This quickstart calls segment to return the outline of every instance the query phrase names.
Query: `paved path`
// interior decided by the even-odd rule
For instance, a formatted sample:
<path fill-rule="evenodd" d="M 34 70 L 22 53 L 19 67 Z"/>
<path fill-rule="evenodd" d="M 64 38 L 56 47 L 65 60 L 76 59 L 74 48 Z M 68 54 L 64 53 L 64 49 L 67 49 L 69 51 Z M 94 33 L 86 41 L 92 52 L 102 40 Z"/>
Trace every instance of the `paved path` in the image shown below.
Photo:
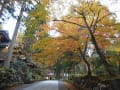
<path fill-rule="evenodd" d="M 14 88 L 11 89 L 7 89 L 10 90 L 76 90 L 74 86 L 71 84 L 66 82 L 55 80 L 45 80 L 47 81 L 42 81 L 31 84 L 26 85 L 18 87 L 13 89 Z"/>

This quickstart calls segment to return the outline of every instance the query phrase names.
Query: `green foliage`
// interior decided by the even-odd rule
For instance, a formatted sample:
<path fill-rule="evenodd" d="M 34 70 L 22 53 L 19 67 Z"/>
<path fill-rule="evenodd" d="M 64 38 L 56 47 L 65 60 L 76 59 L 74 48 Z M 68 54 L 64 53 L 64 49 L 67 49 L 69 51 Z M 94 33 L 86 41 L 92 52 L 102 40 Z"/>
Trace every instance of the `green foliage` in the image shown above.
<path fill-rule="evenodd" d="M 42 77 L 44 77 L 41 71 L 41 68 L 39 67 L 34 67 L 34 68 L 30 66 L 29 65 L 30 62 L 26 62 L 21 60 L 16 60 L 18 61 L 14 61 L 11 65 L 11 69 L 7 69 L 3 67 L 0 67 L 0 78 L 1 76 L 0 81 L 0 85 L 1 83 L 5 85 L 11 85 L 9 84 L 13 83 L 11 84 L 19 82 L 29 83 L 33 81 L 39 80 L 43 80 L 44 78 Z"/>
<path fill-rule="evenodd" d="M 29 83 L 34 80 L 42 80 L 43 79 L 42 76 L 43 78 L 41 71 L 42 70 L 38 67 L 33 68 L 27 64 L 31 62 L 27 62 L 20 60 L 16 60 L 18 61 L 14 61 L 11 65 L 11 68 L 9 69 L 3 68 L 5 67 L 0 67 L 0 78 L 1 76 L 0 81 L 0 87 L 7 86 L 11 84 L 13 84 L 19 82 Z"/>
<path fill-rule="evenodd" d="M 44 24 L 46 19 L 47 19 L 47 11 L 45 10 L 45 6 L 41 4 L 40 4 L 38 5 L 37 5 L 35 9 L 31 11 L 29 15 L 26 20 L 26 23 L 25 24 L 27 28 L 26 29 L 25 36 L 30 37 L 34 37 L 36 30 L 40 30 L 41 26 L 40 28 L 40 25 Z"/>
<path fill-rule="evenodd" d="M 111 67 L 112 72 L 117 73 L 119 73 L 119 68 L 120 56 L 118 51 L 112 50 L 108 50 L 107 52 L 106 50 L 106 55 L 108 58 L 109 63 L 112 65 L 112 69 Z"/>
<path fill-rule="evenodd" d="M 94 70 L 95 74 L 98 75 L 104 75 L 105 71 L 104 66 L 102 64 L 101 66 L 97 66 Z"/>
<path fill-rule="evenodd" d="M 32 50 L 32 53 L 41 53 L 42 51 L 42 49 L 38 48 L 34 48 L 36 49 Z"/>
<path fill-rule="evenodd" d="M 32 71 L 31 73 L 30 68 L 27 64 L 27 63 L 21 60 L 17 60 L 13 62 L 12 61 L 11 68 L 13 71 L 21 76 L 21 78 L 24 82 L 29 81 L 30 81 L 31 77 L 32 79 L 32 73 L 31 75 Z"/>
<path fill-rule="evenodd" d="M 95 73 L 97 75 L 104 75 L 105 74 L 105 70 L 104 66 L 103 66 L 101 61 L 99 57 L 98 57 L 93 61 L 92 62 L 93 66 L 94 64 L 93 69 L 93 73 Z"/>
<path fill-rule="evenodd" d="M 119 69 L 119 65 L 117 65 L 115 61 L 111 61 L 110 63 L 112 66 L 112 72 L 116 73 L 120 73 Z"/>
<path fill-rule="evenodd" d="M 37 50 L 38 48 L 32 51 L 31 47 L 35 42 L 37 40 L 36 37 L 37 39 L 36 33 L 39 33 L 36 31 L 41 31 L 42 27 L 41 29 L 41 25 L 43 25 L 44 24 L 46 19 L 47 19 L 47 11 L 45 9 L 45 5 L 39 4 L 35 7 L 35 9 L 30 12 L 28 17 L 27 17 L 25 21 L 26 29 L 23 40 L 25 43 L 24 44 L 24 48 L 27 54 L 29 54 L 33 52 L 33 53 L 40 52 L 41 52 L 40 48 L 39 50 Z"/>
<path fill-rule="evenodd" d="M 120 32 L 120 21 L 118 24 L 117 22 L 116 29 L 119 30 L 119 34 Z"/>
<path fill-rule="evenodd" d="M 32 66 L 29 66 L 30 63 L 33 64 L 30 62 L 26 62 L 21 60 L 16 60 L 18 61 L 14 61 L 11 65 L 11 69 L 13 70 L 21 76 L 23 77 L 21 77 L 24 82 L 24 83 L 28 83 L 32 81 L 30 80 L 37 80 L 38 78 L 34 76 L 38 76 L 41 77 L 41 73 L 40 68 L 35 67 L 37 68 L 34 67 L 33 69 Z"/>
<path fill-rule="evenodd" d="M 64 55 L 70 57 L 74 56 L 73 55 L 73 52 L 71 51 L 68 51 L 64 52 Z"/>
<path fill-rule="evenodd" d="M 16 61 L 15 61 L 11 64 L 11 68 L 18 72 L 22 72 L 21 73 L 28 71 L 26 70 L 27 68 L 27 64 L 25 62 L 18 60 Z"/>
<path fill-rule="evenodd" d="M 19 77 L 13 70 L 4 68 L 5 67 L 0 67 L 0 88 L 12 85 L 14 85 L 15 82 L 20 82 L 20 79 L 18 79 Z"/>
<path fill-rule="evenodd" d="M 118 62 L 120 57 L 119 58 L 118 52 L 114 51 L 106 51 L 106 56 L 108 57 L 109 55 L 109 58 L 107 59 L 109 63 L 111 66 L 111 71 L 114 73 L 119 73 L 119 66 L 117 62 Z M 102 75 L 106 74 L 104 67 L 100 59 L 98 58 L 100 57 L 96 58 L 96 60 L 92 61 L 93 65 L 94 65 L 93 72 L 97 75 Z"/>
<path fill-rule="evenodd" d="M 63 63 L 62 61 L 62 66 L 64 70 L 70 73 L 72 72 L 70 72 L 72 69 L 74 64 L 77 64 L 79 62 L 71 61 L 64 61 Z"/>

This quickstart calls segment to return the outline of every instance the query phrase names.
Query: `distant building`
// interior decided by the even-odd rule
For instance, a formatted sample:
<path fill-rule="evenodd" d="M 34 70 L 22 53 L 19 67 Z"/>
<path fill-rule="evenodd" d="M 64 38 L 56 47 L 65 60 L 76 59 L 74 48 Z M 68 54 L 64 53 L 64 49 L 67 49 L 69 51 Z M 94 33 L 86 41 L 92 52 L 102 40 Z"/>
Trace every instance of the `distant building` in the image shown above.
<path fill-rule="evenodd" d="M 0 30 L 0 63 L 4 63 L 2 62 L 6 59 L 7 55 L 7 48 L 5 48 L 9 45 L 10 41 L 9 35 L 7 31 L 3 30 Z"/>

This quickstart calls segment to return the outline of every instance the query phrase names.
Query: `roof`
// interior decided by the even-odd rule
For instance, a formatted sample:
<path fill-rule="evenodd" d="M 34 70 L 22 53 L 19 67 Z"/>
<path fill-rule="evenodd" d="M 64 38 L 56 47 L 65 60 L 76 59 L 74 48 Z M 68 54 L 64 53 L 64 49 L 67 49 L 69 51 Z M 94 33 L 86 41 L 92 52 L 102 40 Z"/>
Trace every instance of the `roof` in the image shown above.
<path fill-rule="evenodd" d="M 7 31 L 3 30 L 0 30 L 0 42 L 10 42 L 10 39 Z"/>
<path fill-rule="evenodd" d="M 9 43 L 11 40 L 10 40 L 8 32 L 5 30 L 0 30 L 0 47 L 6 47 Z"/>

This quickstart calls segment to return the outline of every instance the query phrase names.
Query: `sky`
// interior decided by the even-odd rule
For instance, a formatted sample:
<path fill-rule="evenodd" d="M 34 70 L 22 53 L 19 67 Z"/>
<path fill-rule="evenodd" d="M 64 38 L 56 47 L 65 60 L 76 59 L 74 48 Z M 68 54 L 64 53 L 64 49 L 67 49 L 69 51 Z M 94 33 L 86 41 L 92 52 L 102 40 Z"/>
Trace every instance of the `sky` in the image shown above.
<path fill-rule="evenodd" d="M 3 29 L 8 31 L 9 32 L 9 36 L 11 40 L 13 34 L 16 22 L 16 20 L 12 18 L 11 18 L 3 25 Z"/>
<path fill-rule="evenodd" d="M 99 0 L 102 4 L 108 6 L 108 7 L 110 11 L 116 13 L 117 16 L 116 17 L 119 22 L 120 20 L 120 0 Z M 63 16 L 68 10 L 69 5 L 71 2 L 75 2 L 73 3 L 76 4 L 75 0 L 56 0 L 57 3 L 57 1 L 59 2 L 54 5 L 57 5 L 53 7 L 58 11 L 56 12 L 60 15 L 61 15 L 61 12 Z M 12 38 L 13 32 L 15 27 L 16 21 L 15 19 L 11 18 L 3 25 L 3 29 L 8 31 L 9 33 L 10 38 Z M 68 7 L 64 8 L 66 7 L 61 7 L 60 3 L 64 1 L 65 2 L 67 2 L 63 5 Z M 55 14 L 53 15 L 50 16 L 53 17 L 54 17 Z M 55 12 L 50 12 L 52 13 L 57 13 Z M 60 8 L 62 9 L 57 9 Z M 61 16 L 58 17 L 60 18 Z M 64 9 L 64 13 L 63 11 Z"/>
<path fill-rule="evenodd" d="M 100 0 L 100 2 L 104 5 L 108 6 L 109 10 L 112 12 L 116 13 L 117 17 L 116 18 L 119 22 L 120 20 L 120 0 Z"/>

